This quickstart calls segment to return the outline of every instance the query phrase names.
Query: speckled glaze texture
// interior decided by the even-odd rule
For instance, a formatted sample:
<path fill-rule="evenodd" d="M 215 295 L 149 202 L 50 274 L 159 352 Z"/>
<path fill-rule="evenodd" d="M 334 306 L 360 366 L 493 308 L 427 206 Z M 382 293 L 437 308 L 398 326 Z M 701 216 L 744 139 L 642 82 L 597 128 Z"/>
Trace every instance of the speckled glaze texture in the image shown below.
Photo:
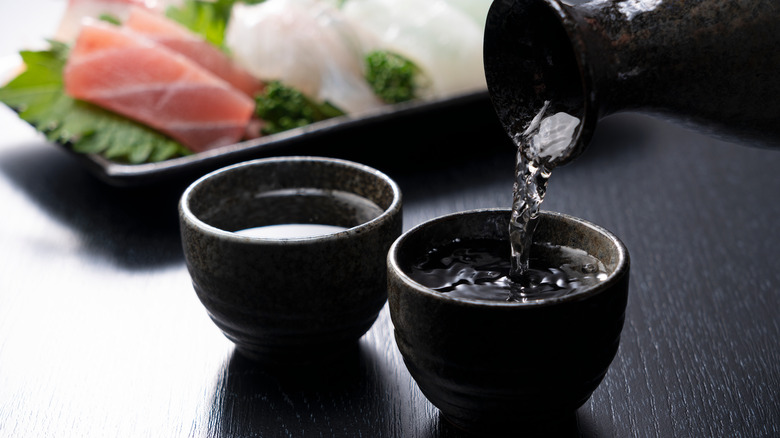
<path fill-rule="evenodd" d="M 356 342 L 371 326 L 386 301 L 386 252 L 402 231 L 401 194 L 399 188 L 389 177 L 367 166 L 343 160 L 314 157 L 284 157 L 255 160 L 223 168 L 202 177 L 184 191 L 179 206 L 181 234 L 186 263 L 196 292 L 211 318 L 242 354 L 269 365 L 305 365 L 323 363 L 356 346 Z M 246 228 L 283 223 L 313 223 L 343 226 L 348 230 L 323 236 L 282 240 L 241 236 L 233 232 Z M 375 203 L 381 210 L 380 214 L 360 203 L 332 196 L 342 191 Z M 326 196 L 313 200 L 302 195 L 309 189 L 321 189 Z"/>
<path fill-rule="evenodd" d="M 570 419 L 601 382 L 618 350 L 628 296 L 629 254 L 619 239 L 604 229 L 577 218 L 550 212 L 543 212 L 534 238 L 585 250 L 605 263 L 609 276 L 603 283 L 567 296 L 524 303 L 485 301 L 455 298 L 428 289 L 410 279 L 406 273 L 414 260 L 432 248 L 459 238 L 491 238 L 508 239 L 509 210 L 488 209 L 463 212 L 434 219 L 403 234 L 392 246 L 388 255 L 389 304 L 397 344 L 408 370 L 424 394 L 450 422 L 469 431 L 498 435 L 511 432 L 517 436 L 535 428 L 548 431 Z"/>
<path fill-rule="evenodd" d="M 572 114 L 583 118 L 577 155 L 588 144 L 598 119 L 617 111 L 632 110 L 658 114 L 713 135 L 746 140 L 757 146 L 780 147 L 780 82 L 776 79 L 780 66 L 780 3 L 774 0 L 648 0 L 644 1 L 596 0 L 573 6 L 558 0 L 494 0 L 488 15 L 484 39 L 484 60 L 488 89 L 499 117 L 510 135 L 523 128 L 512 121 L 526 116 L 546 100 L 563 102 Z"/>

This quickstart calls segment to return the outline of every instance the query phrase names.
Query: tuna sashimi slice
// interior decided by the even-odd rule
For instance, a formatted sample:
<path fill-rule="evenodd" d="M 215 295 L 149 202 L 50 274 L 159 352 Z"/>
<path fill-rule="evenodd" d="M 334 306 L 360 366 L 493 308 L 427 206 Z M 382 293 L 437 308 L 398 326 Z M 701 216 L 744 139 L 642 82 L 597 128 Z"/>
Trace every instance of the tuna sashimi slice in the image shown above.
<path fill-rule="evenodd" d="M 255 101 L 187 58 L 126 29 L 97 22 L 84 24 L 70 55 L 64 71 L 65 92 L 74 98 L 88 101 L 159 130 L 196 152 L 236 142 L 243 137 L 254 109 Z"/>
<path fill-rule="evenodd" d="M 124 23 L 126 27 L 145 36 L 162 45 L 187 57 L 228 82 L 251 97 L 263 89 L 263 83 L 247 71 L 235 64 L 225 53 L 185 27 L 161 15 L 139 7 L 133 7 Z"/>

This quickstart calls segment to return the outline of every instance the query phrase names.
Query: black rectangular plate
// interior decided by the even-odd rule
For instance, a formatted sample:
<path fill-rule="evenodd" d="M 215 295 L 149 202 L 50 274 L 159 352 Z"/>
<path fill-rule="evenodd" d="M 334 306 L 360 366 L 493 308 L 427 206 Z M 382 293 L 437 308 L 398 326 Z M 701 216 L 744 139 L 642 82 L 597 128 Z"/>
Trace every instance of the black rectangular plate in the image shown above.
<path fill-rule="evenodd" d="M 389 105 L 369 114 L 358 117 L 343 116 L 319 122 L 303 127 L 187 156 L 155 163 L 125 164 L 111 161 L 99 155 L 76 153 L 67 145 L 61 146 L 73 153 L 78 160 L 100 179 L 111 185 L 124 187 L 154 185 L 175 179 L 193 178 L 227 165 L 256 158 L 287 155 L 314 155 L 338 157 L 355 160 L 384 162 L 424 157 L 435 159 L 436 154 L 452 152 L 447 143 L 457 138 L 487 138 L 501 130 L 486 91 L 479 91 L 445 99 Z M 405 148 L 413 143 L 415 148 Z"/>

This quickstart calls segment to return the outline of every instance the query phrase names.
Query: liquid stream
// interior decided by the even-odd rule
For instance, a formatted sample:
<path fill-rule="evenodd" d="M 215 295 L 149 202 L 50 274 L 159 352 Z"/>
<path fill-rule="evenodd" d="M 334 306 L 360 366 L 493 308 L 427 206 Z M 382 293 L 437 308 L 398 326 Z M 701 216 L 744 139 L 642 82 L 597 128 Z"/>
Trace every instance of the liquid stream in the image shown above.
<path fill-rule="evenodd" d="M 551 172 L 558 160 L 569 155 L 576 143 L 576 130 L 580 123 L 579 119 L 564 112 L 547 101 L 525 127 L 525 131 L 512 135 L 517 147 L 512 209 L 509 224 L 509 241 L 456 241 L 444 248 L 435 248 L 411 268 L 410 275 L 417 282 L 434 290 L 453 296 L 483 300 L 524 302 L 566 295 L 599 282 L 606 278 L 606 270 L 601 262 L 579 249 L 559 247 L 533 241 L 540 208 L 545 196 Z M 544 258 L 535 258 L 532 251 L 543 247 Z"/>
<path fill-rule="evenodd" d="M 522 283 L 532 274 L 529 264 L 534 232 L 540 207 L 545 197 L 549 178 L 557 160 L 568 155 L 575 144 L 576 129 L 580 123 L 579 119 L 555 108 L 550 101 L 546 101 L 543 106 L 528 124 L 524 131 L 513 136 L 517 149 L 513 201 L 509 229 L 511 248 L 511 268 L 509 277 L 515 281 Z"/>

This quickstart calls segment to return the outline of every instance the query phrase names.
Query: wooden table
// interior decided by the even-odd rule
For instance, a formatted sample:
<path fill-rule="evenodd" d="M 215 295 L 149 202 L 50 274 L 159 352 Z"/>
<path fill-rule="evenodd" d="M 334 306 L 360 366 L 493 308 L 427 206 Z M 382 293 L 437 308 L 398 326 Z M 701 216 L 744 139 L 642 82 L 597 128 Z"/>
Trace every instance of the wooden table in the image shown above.
<path fill-rule="evenodd" d="M 59 146 L 48 143 L 5 107 L 0 107 L 0 417 L 0 437 L 461 437 L 423 396 L 406 370 L 395 343 L 387 307 L 359 344 L 359 353 L 338 372 L 280 376 L 262 369 L 238 355 L 208 317 L 192 289 L 180 246 L 175 205 L 187 179 L 160 186 L 128 189 L 112 187 L 95 178 Z M 620 350 L 603 383 L 576 415 L 580 437 L 780 437 L 780 221 L 780 152 L 715 140 L 645 116 L 623 115 L 603 120 L 592 145 L 580 159 L 553 172 L 544 208 L 581 217 L 610 229 L 626 243 L 632 258 L 630 296 Z M 496 125 L 475 122 L 420 136 L 398 135 L 383 143 L 386 131 L 339 139 L 337 144 L 319 144 L 315 152 L 361 161 L 385 171 L 399 183 L 404 194 L 404 229 L 445 213 L 477 208 L 510 206 L 514 152 Z M 507 334 L 507 348 L 522 348 L 522 333 Z"/>

